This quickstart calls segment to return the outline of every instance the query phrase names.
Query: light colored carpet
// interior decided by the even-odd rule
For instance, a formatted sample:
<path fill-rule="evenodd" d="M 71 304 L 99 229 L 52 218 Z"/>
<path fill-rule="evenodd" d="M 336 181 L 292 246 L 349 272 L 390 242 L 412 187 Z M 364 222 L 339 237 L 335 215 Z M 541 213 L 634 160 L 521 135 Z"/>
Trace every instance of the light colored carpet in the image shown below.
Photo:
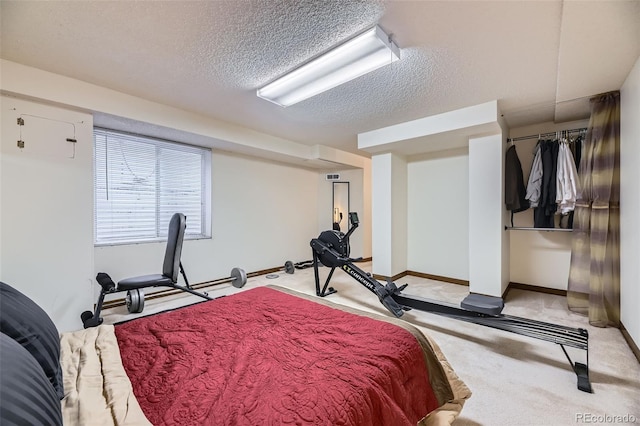
<path fill-rule="evenodd" d="M 485 327 L 414 310 L 406 313 L 403 318 L 434 337 L 457 373 L 473 393 L 455 424 L 472 426 L 553 425 L 640 423 L 640 366 L 618 329 L 609 328 L 603 329 L 589 326 L 584 317 L 567 311 L 565 297 L 520 290 L 511 290 L 506 301 L 505 314 L 587 329 L 589 333 L 589 356 L 590 376 L 594 394 L 580 392 L 576 386 L 576 377 L 559 345 Z M 339 293 L 328 296 L 331 301 L 386 315 L 390 315 L 378 301 L 377 297 L 341 271 L 336 271 L 331 284 Z M 226 295 L 263 285 L 272 284 L 290 288 L 306 294 L 315 295 L 313 268 L 308 268 L 291 275 L 281 272 L 277 279 L 268 279 L 264 276 L 250 278 L 244 288 L 238 290 L 227 283 L 208 289 L 210 297 Z M 397 281 L 398 285 L 409 283 L 405 293 L 457 304 L 468 294 L 468 287 L 408 276 Z M 142 316 L 201 300 L 191 295 L 160 301 L 148 300 Z M 104 311 L 105 322 L 112 323 L 135 317 L 123 307 Z M 573 361 L 584 362 L 585 351 L 566 348 Z M 320 268 L 321 278 L 328 274 L 328 268 Z M 364 270 L 370 270 L 370 263 L 358 264 Z"/>

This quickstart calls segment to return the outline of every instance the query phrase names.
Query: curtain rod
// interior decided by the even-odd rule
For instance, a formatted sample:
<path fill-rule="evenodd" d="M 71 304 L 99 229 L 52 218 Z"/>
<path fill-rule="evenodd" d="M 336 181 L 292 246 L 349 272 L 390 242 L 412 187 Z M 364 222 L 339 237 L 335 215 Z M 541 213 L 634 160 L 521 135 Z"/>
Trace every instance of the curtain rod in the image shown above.
<path fill-rule="evenodd" d="M 538 139 L 552 137 L 564 134 L 567 135 L 573 133 L 579 133 L 586 132 L 588 128 L 580 128 L 576 129 L 564 130 L 553 132 L 542 133 L 535 135 L 524 136 L 513 138 L 508 138 L 506 143 L 519 141 L 521 140 Z"/>

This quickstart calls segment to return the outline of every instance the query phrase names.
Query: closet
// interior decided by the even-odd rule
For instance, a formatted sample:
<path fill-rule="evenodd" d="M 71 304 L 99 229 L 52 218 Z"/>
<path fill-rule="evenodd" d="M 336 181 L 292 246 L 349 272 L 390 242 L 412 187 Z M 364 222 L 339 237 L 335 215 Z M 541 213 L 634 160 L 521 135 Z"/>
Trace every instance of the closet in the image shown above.
<path fill-rule="evenodd" d="M 523 176 L 523 188 L 516 191 L 522 192 L 523 198 L 518 204 L 525 204 L 516 209 L 512 208 L 507 201 L 507 209 L 512 212 L 511 225 L 504 228 L 510 230 L 572 231 L 573 212 L 579 189 L 578 176 L 583 141 L 586 135 L 587 128 L 574 129 L 543 133 L 507 139 L 507 143 L 511 145 L 508 149 L 507 158 L 507 172 L 505 186 L 508 198 L 509 187 L 514 188 L 516 176 L 510 176 L 509 167 L 514 160 L 521 169 L 516 172 L 521 173 L 522 164 L 514 144 L 519 141 L 537 139 L 529 169 L 528 179 Z M 534 214 L 532 226 L 513 226 L 513 215 L 528 209 L 532 209 Z"/>
<path fill-rule="evenodd" d="M 513 222 L 511 222 L 511 212 L 505 210 L 508 236 L 510 248 L 510 282 L 558 290 L 566 290 L 570 263 L 572 230 L 567 223 L 569 217 L 563 217 L 563 222 L 559 221 L 562 215 L 553 214 L 553 227 L 542 228 L 535 226 L 534 208 L 527 208 L 526 210 L 513 214 Z M 549 140 L 554 141 L 566 138 L 574 144 L 571 151 L 575 156 L 575 143 L 586 136 L 587 119 L 564 123 L 543 123 L 533 126 L 511 129 L 506 149 L 513 145 L 521 164 L 525 188 L 528 184 L 531 170 L 539 140 Z M 575 161 L 576 168 L 579 168 L 579 161 Z"/>

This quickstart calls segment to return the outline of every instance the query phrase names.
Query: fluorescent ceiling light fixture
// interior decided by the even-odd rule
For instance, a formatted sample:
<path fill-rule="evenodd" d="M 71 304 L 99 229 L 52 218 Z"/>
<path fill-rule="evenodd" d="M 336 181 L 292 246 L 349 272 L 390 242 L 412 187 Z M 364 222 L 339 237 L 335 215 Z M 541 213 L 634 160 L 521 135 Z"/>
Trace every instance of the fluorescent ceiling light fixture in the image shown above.
<path fill-rule="evenodd" d="M 262 98 L 281 106 L 289 106 L 318 94 L 396 61 L 400 59 L 400 49 L 378 25 L 309 62 L 258 90 L 257 95 Z"/>

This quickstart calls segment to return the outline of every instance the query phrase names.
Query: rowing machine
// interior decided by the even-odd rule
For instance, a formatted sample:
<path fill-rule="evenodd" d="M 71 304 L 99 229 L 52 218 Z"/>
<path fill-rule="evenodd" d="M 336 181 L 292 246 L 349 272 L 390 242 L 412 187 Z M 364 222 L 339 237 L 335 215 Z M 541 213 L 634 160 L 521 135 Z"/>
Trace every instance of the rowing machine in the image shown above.
<path fill-rule="evenodd" d="M 384 286 L 368 273 L 354 265 L 355 259 L 350 258 L 349 237 L 360 224 L 356 212 L 349 212 L 351 227 L 346 234 L 338 231 L 323 231 L 318 238 L 311 239 L 316 290 L 316 296 L 323 297 L 338 292 L 329 283 L 336 268 L 340 268 L 378 297 L 381 303 L 397 318 L 401 317 L 405 311 L 415 309 L 451 318 L 555 343 L 561 347 L 573 370 L 577 377 L 577 388 L 585 392 L 592 392 L 589 376 L 588 359 L 588 333 L 586 329 L 570 327 L 502 314 L 504 303 L 502 298 L 475 294 L 471 294 L 463 300 L 460 307 L 402 293 L 407 284 L 398 287 L 390 279 Z M 585 363 L 573 362 L 564 346 L 586 350 Z M 319 263 L 331 268 L 323 287 L 320 289 Z"/>

